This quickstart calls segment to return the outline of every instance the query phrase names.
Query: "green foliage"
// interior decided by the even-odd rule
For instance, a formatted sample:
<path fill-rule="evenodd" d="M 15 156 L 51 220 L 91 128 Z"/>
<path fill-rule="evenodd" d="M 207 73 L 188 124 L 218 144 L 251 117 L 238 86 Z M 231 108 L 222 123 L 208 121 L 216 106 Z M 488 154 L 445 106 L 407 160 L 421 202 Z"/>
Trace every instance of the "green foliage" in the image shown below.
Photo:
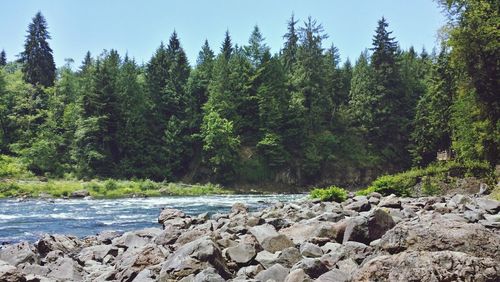
<path fill-rule="evenodd" d="M 0 155 L 0 178 L 15 178 L 30 177 L 31 175 L 26 165 L 18 158 L 12 157 L 5 155 Z"/>
<path fill-rule="evenodd" d="M 327 188 L 317 188 L 313 189 L 310 193 L 310 197 L 314 199 L 318 199 L 322 201 L 329 201 L 342 202 L 346 200 L 347 199 L 348 193 L 345 189 L 334 186 L 331 186 Z"/>
<path fill-rule="evenodd" d="M 487 163 L 470 161 L 462 163 L 451 161 L 449 162 L 432 164 L 424 168 L 415 168 L 404 172 L 391 175 L 385 175 L 378 178 L 372 182 L 370 186 L 363 190 L 357 192 L 358 195 L 368 195 L 373 192 L 377 192 L 383 195 L 395 194 L 399 196 L 411 196 L 416 194 L 415 187 L 421 181 L 423 185 L 422 190 L 423 194 L 432 195 L 440 192 L 439 187 L 433 181 L 435 177 L 447 177 L 445 176 L 459 177 L 474 176 L 480 178 L 485 178 L 491 172 L 491 168 Z"/>

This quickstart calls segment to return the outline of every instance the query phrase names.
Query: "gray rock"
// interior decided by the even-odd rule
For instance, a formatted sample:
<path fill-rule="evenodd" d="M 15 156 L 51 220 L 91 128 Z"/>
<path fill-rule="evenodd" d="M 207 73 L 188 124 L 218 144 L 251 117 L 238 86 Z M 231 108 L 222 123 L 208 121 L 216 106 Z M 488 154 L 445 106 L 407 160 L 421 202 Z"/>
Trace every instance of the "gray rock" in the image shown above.
<path fill-rule="evenodd" d="M 60 255 L 54 260 L 50 260 L 45 266 L 51 271 L 47 275 L 47 277 L 60 281 L 83 281 L 82 267 L 75 261 L 68 257 L 61 257 Z"/>
<path fill-rule="evenodd" d="M 283 282 L 286 278 L 290 270 L 286 268 L 279 264 L 276 264 L 265 270 L 258 273 L 255 277 L 257 280 L 265 282 L 270 280 L 278 282 Z"/>
<path fill-rule="evenodd" d="M 353 276 L 353 281 L 499 281 L 500 277 L 500 269 L 497 262 L 490 258 L 479 258 L 465 253 L 449 251 L 435 251 L 431 252 L 421 251 L 411 251 L 409 252 L 404 252 L 394 255 L 385 255 L 376 257 L 364 264 Z"/>
<path fill-rule="evenodd" d="M 321 275 L 329 270 L 322 260 L 318 258 L 305 258 L 295 264 L 292 268 L 292 270 L 299 269 L 303 269 L 306 274 L 310 277 L 313 278 L 317 278 Z"/>
<path fill-rule="evenodd" d="M 479 224 L 473 224 L 455 220 L 439 214 L 430 214 L 421 217 L 416 220 L 401 222 L 383 236 L 377 249 L 393 254 L 404 251 L 431 251 L 452 250 L 469 254 L 473 256 L 482 257 L 489 257 L 496 258 L 500 257 L 500 237 L 492 231 Z"/>
<path fill-rule="evenodd" d="M 229 271 L 220 251 L 213 241 L 208 237 L 203 237 L 186 244 L 181 247 L 171 255 L 167 259 L 163 264 L 160 274 L 160 281 L 166 281 L 169 279 L 179 279 L 202 270 L 209 267 L 214 267 L 222 277 L 226 279 L 230 277 Z"/>
<path fill-rule="evenodd" d="M 81 247 L 81 243 L 76 237 L 72 236 L 58 235 L 60 234 L 49 235 L 45 234 L 39 241 L 34 244 L 38 252 L 42 257 L 46 255 L 50 252 L 56 250 L 62 251 L 64 253 L 71 253 L 77 251 Z"/>
<path fill-rule="evenodd" d="M 303 256 L 308 257 L 314 258 L 315 257 L 320 257 L 324 254 L 323 253 L 322 249 L 318 246 L 308 242 L 304 242 L 300 247 L 300 252 Z"/>
<path fill-rule="evenodd" d="M 396 208 L 400 209 L 402 207 L 401 205 L 401 201 L 398 197 L 393 194 L 389 195 L 389 196 L 382 198 L 378 206 L 381 207 Z"/>
<path fill-rule="evenodd" d="M 313 280 L 307 275 L 303 269 L 297 269 L 290 271 L 290 272 L 287 276 L 284 281 L 287 282 L 312 282 Z"/>
<path fill-rule="evenodd" d="M 491 199 L 483 198 L 477 198 L 476 201 L 476 203 L 480 209 L 484 210 L 491 214 L 495 214 L 499 212 L 500 210 L 500 202 Z"/>
<path fill-rule="evenodd" d="M 349 258 L 342 260 L 338 261 L 336 265 L 339 270 L 341 271 L 349 277 L 354 273 L 355 273 L 358 268 L 358 265 L 355 260 L 351 258 Z"/>
<path fill-rule="evenodd" d="M 158 228 L 147 228 L 140 230 L 136 231 L 132 231 L 124 233 L 123 235 L 112 240 L 112 244 L 115 246 L 128 249 L 133 248 L 141 248 L 147 244 L 153 241 L 157 236 L 161 234 L 162 230 Z"/>
<path fill-rule="evenodd" d="M 155 244 L 162 245 L 166 246 L 167 245 L 173 244 L 178 239 L 181 232 L 179 229 L 171 225 L 169 225 L 165 227 L 165 228 L 162 232 L 155 237 L 154 242 Z"/>
<path fill-rule="evenodd" d="M 14 266 L 10 265 L 5 262 L 0 260 L 0 281 L 5 282 L 25 282 L 26 280 L 25 276 Z"/>
<path fill-rule="evenodd" d="M 38 256 L 35 252 L 36 251 L 29 243 L 25 242 L 21 242 L 13 245 L 9 245 L 5 247 L 0 249 L 0 259 L 14 266 L 18 266 L 19 264 L 26 263 L 39 263 L 40 260 Z"/>
<path fill-rule="evenodd" d="M 232 214 L 245 213 L 245 215 L 248 211 L 248 207 L 243 203 L 237 202 L 232 205 L 231 212 Z"/>
<path fill-rule="evenodd" d="M 280 251 L 284 249 L 289 247 L 294 246 L 294 243 L 286 236 L 277 232 L 273 226 L 268 224 L 263 224 L 265 225 L 260 225 L 252 227 L 249 231 L 253 234 L 261 246 L 267 251 L 272 252 Z"/>
<path fill-rule="evenodd" d="M 256 254 L 257 254 L 255 246 L 251 244 L 245 243 L 241 243 L 236 246 L 227 248 L 226 252 L 230 259 L 235 262 L 239 264 L 246 264 L 255 258 Z"/>
<path fill-rule="evenodd" d="M 84 198 L 90 196 L 90 194 L 87 190 L 83 189 L 81 190 L 75 191 L 70 194 L 70 198 Z"/>
<path fill-rule="evenodd" d="M 167 255 L 166 250 L 162 249 L 162 247 L 154 244 L 148 244 L 140 248 L 136 248 L 130 249 L 123 253 L 118 261 L 115 265 L 115 268 L 117 272 L 115 275 L 115 279 L 122 281 L 126 281 L 134 277 L 143 270 L 147 267 L 159 264 L 164 261 Z"/>
<path fill-rule="evenodd" d="M 355 217 L 348 220 L 346 229 L 345 230 L 343 240 L 344 243 L 348 241 L 354 241 L 363 243 L 368 244 L 372 241 L 378 239 L 389 230 L 395 226 L 395 222 L 391 216 L 381 209 L 376 209 L 372 212 L 371 212 L 368 218 L 361 216 Z"/>
<path fill-rule="evenodd" d="M 272 253 L 269 252 L 264 250 L 264 251 L 259 252 L 255 258 L 256 261 L 260 263 L 263 267 L 267 269 L 268 268 L 275 264 L 276 264 L 278 258 L 280 254 L 280 252 Z"/>
<path fill-rule="evenodd" d="M 199 273 L 194 277 L 193 282 L 222 282 L 226 281 L 225 279 L 220 276 L 214 268 L 210 267 L 206 269 L 205 269 Z"/>
<path fill-rule="evenodd" d="M 277 260 L 276 258 L 276 263 L 278 263 L 288 268 L 290 268 L 295 264 L 302 259 L 302 257 L 299 251 L 294 247 L 290 247 L 285 249 L 279 254 Z"/>
<path fill-rule="evenodd" d="M 118 248 L 110 245 L 95 245 L 97 246 L 93 246 L 87 247 L 81 250 L 77 256 L 77 260 L 83 263 L 86 261 L 90 260 L 94 260 L 100 262 L 102 262 L 104 258 L 105 257 L 109 254 L 115 257 L 118 255 Z"/>
<path fill-rule="evenodd" d="M 98 241 L 104 244 L 111 244 L 113 239 L 114 239 L 122 235 L 120 232 L 114 231 L 103 231 L 97 235 L 97 241 Z"/>
<path fill-rule="evenodd" d="M 346 282 L 350 281 L 350 276 L 344 272 L 338 269 L 333 269 L 318 277 L 315 281 L 318 282 Z"/>
<path fill-rule="evenodd" d="M 264 270 L 264 268 L 262 265 L 258 264 L 256 265 L 252 265 L 245 267 L 240 268 L 237 273 L 237 277 L 246 278 L 253 278 L 260 272 Z"/>
<path fill-rule="evenodd" d="M 356 201 L 355 201 L 345 206 L 344 209 L 350 210 L 358 212 L 361 212 L 370 210 L 371 206 L 367 199 L 362 199 L 364 200 Z"/>
<path fill-rule="evenodd" d="M 477 222 L 482 219 L 483 219 L 483 213 L 477 210 L 468 210 L 464 212 L 464 218 L 467 219 L 468 222 L 473 223 Z"/>

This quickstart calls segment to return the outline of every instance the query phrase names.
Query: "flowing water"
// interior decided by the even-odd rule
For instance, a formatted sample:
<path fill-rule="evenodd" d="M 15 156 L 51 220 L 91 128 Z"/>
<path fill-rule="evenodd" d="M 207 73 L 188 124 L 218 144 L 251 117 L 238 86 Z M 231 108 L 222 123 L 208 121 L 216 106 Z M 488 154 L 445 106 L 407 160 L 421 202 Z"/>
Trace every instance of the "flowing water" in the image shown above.
<path fill-rule="evenodd" d="M 280 201 L 285 202 L 297 200 L 306 197 L 302 194 L 292 195 L 224 195 L 185 197 L 133 198 L 121 199 L 91 200 L 65 200 L 59 199 L 51 201 L 34 199 L 25 201 L 12 200 L 0 200 L 0 244 L 16 242 L 23 240 L 36 241 L 43 233 L 74 235 L 80 237 L 96 234 L 105 230 L 127 231 L 150 227 L 160 227 L 156 220 L 161 208 L 172 208 L 179 209 L 190 215 L 195 215 L 206 212 L 210 214 L 229 211 L 233 203 L 240 202 L 247 204 L 252 211 L 268 206 L 274 202 Z"/>

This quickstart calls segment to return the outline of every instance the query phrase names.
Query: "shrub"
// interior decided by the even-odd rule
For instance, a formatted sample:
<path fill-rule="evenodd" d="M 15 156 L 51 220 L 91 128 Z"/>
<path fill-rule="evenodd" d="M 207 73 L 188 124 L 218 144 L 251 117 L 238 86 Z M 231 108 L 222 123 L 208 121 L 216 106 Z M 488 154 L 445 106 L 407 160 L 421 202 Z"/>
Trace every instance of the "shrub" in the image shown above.
<path fill-rule="evenodd" d="M 105 189 L 109 191 L 116 190 L 118 187 L 118 185 L 116 181 L 112 179 L 109 179 L 105 181 L 104 184 Z"/>
<path fill-rule="evenodd" d="M 322 189 L 323 188 L 317 188 L 313 189 L 310 193 L 310 197 L 314 199 L 319 199 L 322 201 L 331 201 L 342 202 L 346 200 L 348 195 L 348 193 L 345 189 L 338 187 L 334 186 L 330 186 L 330 187 Z"/>

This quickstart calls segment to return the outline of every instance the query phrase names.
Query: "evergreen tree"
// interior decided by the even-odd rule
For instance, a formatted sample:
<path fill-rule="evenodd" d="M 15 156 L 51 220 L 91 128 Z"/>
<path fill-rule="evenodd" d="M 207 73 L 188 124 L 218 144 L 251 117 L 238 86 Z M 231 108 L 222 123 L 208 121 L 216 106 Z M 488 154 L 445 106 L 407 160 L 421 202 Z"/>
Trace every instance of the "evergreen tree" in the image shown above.
<path fill-rule="evenodd" d="M 284 67 L 287 72 L 291 72 L 295 63 L 296 63 L 297 59 L 298 45 L 299 39 L 296 27 L 298 20 L 296 21 L 293 13 L 287 24 L 287 33 L 283 36 L 285 40 L 284 47 L 282 51 L 282 56 L 284 64 Z"/>
<path fill-rule="evenodd" d="M 455 90 L 454 75 L 449 63 L 449 54 L 443 49 L 436 61 L 428 78 L 427 84 L 428 86 L 425 93 L 418 102 L 414 122 L 414 130 L 412 134 L 413 147 L 412 152 L 414 163 L 418 165 L 425 165 L 434 160 L 438 151 L 450 149 L 452 132 L 451 133 L 450 121 L 452 117 L 452 97 Z"/>
<path fill-rule="evenodd" d="M 226 58 L 224 59 L 229 60 L 233 52 L 233 48 L 231 39 L 228 29 L 225 34 L 225 37 L 221 47 L 221 54 Z"/>
<path fill-rule="evenodd" d="M 0 53 L 0 67 L 5 66 L 7 63 L 6 54 L 5 50 L 2 50 Z"/>
<path fill-rule="evenodd" d="M 264 55 L 269 52 L 269 48 L 264 42 L 264 38 L 261 33 L 259 27 L 256 25 L 253 30 L 248 42 L 248 45 L 244 47 L 245 53 L 252 63 L 253 67 L 258 67 L 262 62 Z"/>
<path fill-rule="evenodd" d="M 398 47 L 397 43 L 391 35 L 392 32 L 387 31 L 388 24 L 384 17 L 378 23 L 373 42 L 371 61 L 371 67 L 373 70 L 373 95 L 374 103 L 372 124 L 368 127 L 368 135 L 367 137 L 381 154 L 383 158 L 396 166 L 408 166 L 410 161 L 407 147 L 409 142 L 410 128 L 410 114 L 407 110 L 407 106 L 408 98 L 404 88 L 397 60 L 397 53 Z"/>
<path fill-rule="evenodd" d="M 28 28 L 28 34 L 25 41 L 24 50 L 20 55 L 20 61 L 24 64 L 23 67 L 24 79 L 33 85 L 39 85 L 47 87 L 53 86 L 56 74 L 56 69 L 51 49 L 47 41 L 51 38 L 47 28 L 47 23 L 41 12 L 38 12 L 32 20 L 32 22 Z"/>

